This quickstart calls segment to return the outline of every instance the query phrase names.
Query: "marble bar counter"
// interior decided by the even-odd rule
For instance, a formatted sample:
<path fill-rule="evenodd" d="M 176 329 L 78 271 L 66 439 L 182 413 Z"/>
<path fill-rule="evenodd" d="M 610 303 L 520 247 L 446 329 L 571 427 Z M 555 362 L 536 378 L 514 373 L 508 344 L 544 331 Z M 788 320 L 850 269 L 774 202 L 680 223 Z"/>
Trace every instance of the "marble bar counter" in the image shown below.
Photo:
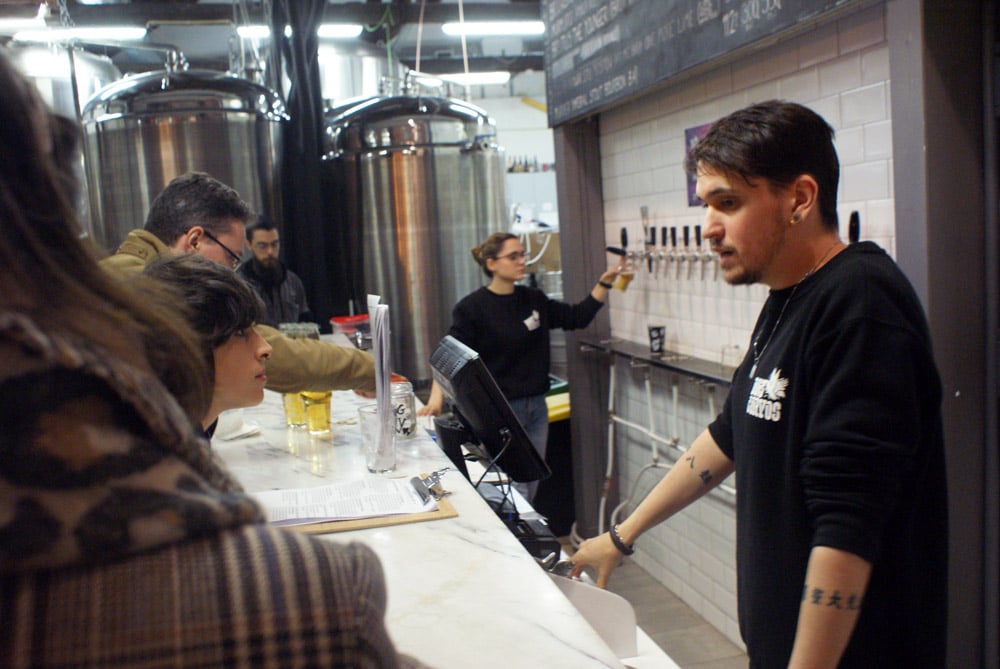
<path fill-rule="evenodd" d="M 387 626 L 397 648 L 436 668 L 547 667 L 622 667 L 621 662 L 462 475 L 452 469 L 441 480 L 458 517 L 320 535 L 325 540 L 345 542 L 355 540 L 369 544 L 379 556 L 386 574 L 388 594 Z M 227 416 L 212 445 L 249 492 L 318 486 L 340 480 L 370 477 L 364 464 L 356 418 L 359 405 L 371 402 L 349 391 L 333 392 L 331 435 L 314 437 L 305 431 L 286 429 L 280 395 L 265 390 L 265 400 L 260 406 Z M 407 477 L 448 467 L 450 462 L 425 430 L 415 438 L 402 443 L 395 475 Z M 225 440 L 222 436 L 243 435 Z"/>

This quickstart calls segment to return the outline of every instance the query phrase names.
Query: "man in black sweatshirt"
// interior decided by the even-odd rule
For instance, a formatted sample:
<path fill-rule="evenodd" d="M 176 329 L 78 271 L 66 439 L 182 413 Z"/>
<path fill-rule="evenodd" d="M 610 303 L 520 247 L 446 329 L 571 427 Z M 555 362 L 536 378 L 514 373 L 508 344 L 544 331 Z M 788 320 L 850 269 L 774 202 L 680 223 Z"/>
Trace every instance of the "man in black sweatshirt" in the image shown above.
<path fill-rule="evenodd" d="M 839 238 L 836 198 L 839 169 L 831 128 L 822 118 L 801 105 L 772 100 L 740 110 L 718 121 L 690 153 L 685 167 L 697 178 L 697 193 L 706 205 L 705 235 L 718 255 L 723 277 L 731 284 L 765 283 L 771 290 L 753 332 L 748 354 L 737 370 L 724 409 L 630 517 L 608 533 L 584 543 L 574 558 L 576 574 L 586 565 L 597 566 L 600 586 L 642 532 L 674 514 L 735 471 L 737 492 L 737 570 L 740 626 L 752 667 L 943 667 L 945 659 L 948 522 L 941 412 L 941 385 L 934 361 L 926 316 L 909 282 L 886 253 L 872 242 L 846 245 Z"/>

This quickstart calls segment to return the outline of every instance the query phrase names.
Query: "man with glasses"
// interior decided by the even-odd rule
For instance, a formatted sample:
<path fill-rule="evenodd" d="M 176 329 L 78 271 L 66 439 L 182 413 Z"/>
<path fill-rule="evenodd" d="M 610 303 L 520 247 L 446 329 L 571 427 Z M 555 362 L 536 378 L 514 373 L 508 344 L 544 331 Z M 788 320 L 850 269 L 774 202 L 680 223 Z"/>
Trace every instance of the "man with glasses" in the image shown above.
<path fill-rule="evenodd" d="M 157 257 L 179 253 L 196 253 L 235 270 L 240 265 L 245 244 L 244 226 L 253 222 L 253 212 L 235 190 L 204 173 L 194 172 L 174 178 L 153 201 L 143 229 L 131 231 L 114 256 L 104 261 L 105 265 L 128 271 L 139 271 Z"/>
<path fill-rule="evenodd" d="M 254 213 L 234 189 L 204 173 L 194 172 L 174 178 L 153 201 L 143 229 L 131 231 L 114 255 L 102 260 L 102 265 L 111 270 L 126 273 L 136 273 L 158 258 L 183 253 L 196 253 L 234 270 L 240 266 L 245 243 L 245 226 L 254 222 Z M 319 391 L 345 389 L 373 392 L 375 388 L 374 358 L 366 352 L 313 339 L 290 339 L 271 326 L 260 324 L 254 327 L 272 348 L 266 387 L 277 392 Z"/>
<path fill-rule="evenodd" d="M 246 228 L 246 237 L 252 253 L 250 260 L 240 266 L 238 272 L 254 288 L 265 304 L 266 312 L 264 323 L 275 327 L 284 322 L 304 322 L 313 320 L 309 309 L 303 284 L 300 278 L 279 259 L 280 243 L 279 230 L 262 214 L 255 223 Z"/>

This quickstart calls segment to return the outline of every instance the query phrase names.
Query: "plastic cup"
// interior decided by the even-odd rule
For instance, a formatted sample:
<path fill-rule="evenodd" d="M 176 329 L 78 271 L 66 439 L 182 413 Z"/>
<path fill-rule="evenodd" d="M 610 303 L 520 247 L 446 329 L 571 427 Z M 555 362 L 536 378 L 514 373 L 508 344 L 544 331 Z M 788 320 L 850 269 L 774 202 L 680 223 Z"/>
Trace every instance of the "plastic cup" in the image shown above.
<path fill-rule="evenodd" d="M 363 453 L 368 471 L 379 474 L 394 471 L 396 467 L 395 438 L 395 432 L 391 428 L 384 433 L 387 443 L 382 441 L 381 418 L 377 411 L 377 405 L 371 404 L 359 407 L 358 411 Z"/>
<path fill-rule="evenodd" d="M 634 278 L 635 274 L 634 270 L 630 268 L 625 268 L 620 271 L 615 280 L 613 287 L 614 288 L 622 292 L 626 291 L 629 285 Z"/>
<path fill-rule="evenodd" d="M 304 404 L 307 428 L 310 434 L 328 434 L 331 429 L 330 414 L 331 410 L 330 405 L 332 392 L 327 391 L 323 392 L 304 392 L 300 393 Z"/>
<path fill-rule="evenodd" d="M 306 413 L 304 401 L 300 393 L 286 393 L 282 395 L 286 424 L 289 428 L 300 429 L 307 427 Z"/>

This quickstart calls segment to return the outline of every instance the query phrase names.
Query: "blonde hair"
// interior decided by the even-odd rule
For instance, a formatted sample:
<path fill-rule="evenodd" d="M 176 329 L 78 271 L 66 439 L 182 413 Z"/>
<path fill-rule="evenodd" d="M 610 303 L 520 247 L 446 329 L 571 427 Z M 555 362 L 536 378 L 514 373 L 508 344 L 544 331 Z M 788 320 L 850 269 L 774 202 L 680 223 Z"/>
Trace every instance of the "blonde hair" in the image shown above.
<path fill-rule="evenodd" d="M 486 266 L 486 260 L 497 258 L 505 242 L 511 239 L 518 239 L 517 235 L 507 232 L 498 232 L 492 234 L 479 245 L 471 250 L 472 256 L 482 268 L 484 273 L 487 277 L 492 278 L 493 274 Z"/>

